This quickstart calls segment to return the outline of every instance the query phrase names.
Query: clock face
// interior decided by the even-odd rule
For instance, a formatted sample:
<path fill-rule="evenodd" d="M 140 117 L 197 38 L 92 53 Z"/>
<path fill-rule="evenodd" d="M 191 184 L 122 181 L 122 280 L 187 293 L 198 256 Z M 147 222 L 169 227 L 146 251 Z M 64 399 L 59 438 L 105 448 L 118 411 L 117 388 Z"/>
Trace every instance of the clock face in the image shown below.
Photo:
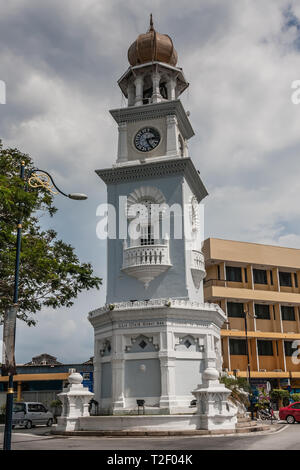
<path fill-rule="evenodd" d="M 134 141 L 135 147 L 140 151 L 144 152 L 148 152 L 154 149 L 159 145 L 160 141 L 160 136 L 159 132 L 155 129 L 150 127 L 140 129 L 135 136 Z"/>

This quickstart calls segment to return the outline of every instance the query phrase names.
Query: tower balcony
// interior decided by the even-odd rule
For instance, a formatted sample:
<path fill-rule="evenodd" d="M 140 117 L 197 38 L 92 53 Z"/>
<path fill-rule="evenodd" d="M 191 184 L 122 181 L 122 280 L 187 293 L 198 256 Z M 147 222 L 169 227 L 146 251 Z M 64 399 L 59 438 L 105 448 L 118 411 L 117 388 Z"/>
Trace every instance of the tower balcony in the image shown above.
<path fill-rule="evenodd" d="M 191 269 L 193 281 L 196 288 L 197 289 L 199 289 L 201 281 L 205 278 L 206 275 L 205 266 L 204 256 L 202 252 L 198 250 L 192 250 L 191 253 Z"/>
<path fill-rule="evenodd" d="M 167 239 L 164 243 L 158 244 L 138 246 L 133 246 L 127 247 L 126 242 L 124 245 L 122 271 L 128 275 L 134 277 L 143 283 L 146 290 L 147 289 L 151 281 L 158 276 L 169 269 L 172 265 L 170 261 L 169 248 L 169 242 Z"/>

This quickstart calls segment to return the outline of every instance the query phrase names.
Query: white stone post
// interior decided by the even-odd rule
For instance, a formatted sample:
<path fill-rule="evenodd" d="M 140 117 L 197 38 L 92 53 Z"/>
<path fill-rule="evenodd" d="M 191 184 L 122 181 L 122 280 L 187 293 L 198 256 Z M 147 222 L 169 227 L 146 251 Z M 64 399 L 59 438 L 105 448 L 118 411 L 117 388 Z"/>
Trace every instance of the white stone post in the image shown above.
<path fill-rule="evenodd" d="M 160 93 L 160 74 L 157 72 L 153 72 L 152 75 L 152 84 L 153 88 L 152 99 L 152 103 L 157 103 L 162 101 L 162 97 Z"/>
<path fill-rule="evenodd" d="M 198 429 L 214 430 L 215 429 L 235 429 L 237 418 L 237 408 L 228 400 L 231 390 L 226 389 L 225 385 L 219 382 L 219 373 L 216 368 L 216 359 L 215 340 L 214 335 L 208 334 L 205 338 L 205 348 L 204 352 L 205 356 L 205 369 L 202 376 L 202 384 L 197 386 L 199 387 L 192 392 L 197 400 Z"/>
<path fill-rule="evenodd" d="M 88 410 L 90 401 L 95 395 L 89 391 L 87 387 L 82 386 L 83 377 L 78 372 L 72 372 L 68 377 L 69 385 L 67 389 L 58 395 L 63 404 L 63 411 L 62 416 L 58 418 L 57 431 L 71 431 L 78 430 L 80 426 L 79 423 L 80 417 L 89 416 L 89 412 Z"/>
<path fill-rule="evenodd" d="M 118 127 L 119 136 L 118 143 L 118 162 L 124 162 L 128 160 L 127 138 L 127 123 L 125 122 L 121 122 Z"/>
<path fill-rule="evenodd" d="M 169 115 L 166 120 L 167 122 L 167 149 L 166 154 L 169 156 L 178 156 L 179 152 L 178 136 L 177 131 L 177 119 L 175 115 Z"/>
<path fill-rule="evenodd" d="M 143 105 L 143 85 L 144 79 L 142 75 L 138 75 L 134 81 L 135 89 L 135 106 L 139 106 Z"/>

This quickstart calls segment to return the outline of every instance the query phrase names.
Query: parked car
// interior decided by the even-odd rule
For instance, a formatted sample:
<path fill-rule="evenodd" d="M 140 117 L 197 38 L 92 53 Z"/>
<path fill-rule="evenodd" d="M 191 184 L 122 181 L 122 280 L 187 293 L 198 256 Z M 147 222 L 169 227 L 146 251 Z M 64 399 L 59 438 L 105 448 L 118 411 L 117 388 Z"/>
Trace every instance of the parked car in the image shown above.
<path fill-rule="evenodd" d="M 12 426 L 14 427 L 17 425 L 23 426 L 28 429 L 35 425 L 40 424 L 44 424 L 47 426 L 52 426 L 54 419 L 53 414 L 49 411 L 46 408 L 42 403 L 34 402 L 15 402 L 13 408 L 13 417 Z"/>
<path fill-rule="evenodd" d="M 288 424 L 292 424 L 296 422 L 294 421 L 300 422 L 300 402 L 295 402 L 285 407 L 280 408 L 279 413 L 279 418 L 282 420 L 286 420 Z"/>

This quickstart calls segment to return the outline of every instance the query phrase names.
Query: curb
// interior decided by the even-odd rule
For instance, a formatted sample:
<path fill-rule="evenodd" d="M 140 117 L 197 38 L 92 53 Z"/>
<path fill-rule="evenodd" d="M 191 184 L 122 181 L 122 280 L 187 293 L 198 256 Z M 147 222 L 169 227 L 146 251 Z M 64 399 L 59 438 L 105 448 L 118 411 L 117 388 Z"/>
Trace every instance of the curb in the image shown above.
<path fill-rule="evenodd" d="M 274 429 L 273 425 L 258 425 L 260 426 L 252 427 L 238 428 L 234 430 L 230 429 L 226 430 L 210 430 L 212 431 L 203 430 L 161 431 L 102 431 L 98 430 L 92 431 L 59 431 L 53 430 L 50 434 L 66 436 L 82 436 L 80 437 L 89 436 L 112 437 L 149 437 L 187 436 L 209 436 L 228 435 L 245 434 L 259 432 L 274 432 L 280 430 L 282 426 L 279 428 Z"/>

